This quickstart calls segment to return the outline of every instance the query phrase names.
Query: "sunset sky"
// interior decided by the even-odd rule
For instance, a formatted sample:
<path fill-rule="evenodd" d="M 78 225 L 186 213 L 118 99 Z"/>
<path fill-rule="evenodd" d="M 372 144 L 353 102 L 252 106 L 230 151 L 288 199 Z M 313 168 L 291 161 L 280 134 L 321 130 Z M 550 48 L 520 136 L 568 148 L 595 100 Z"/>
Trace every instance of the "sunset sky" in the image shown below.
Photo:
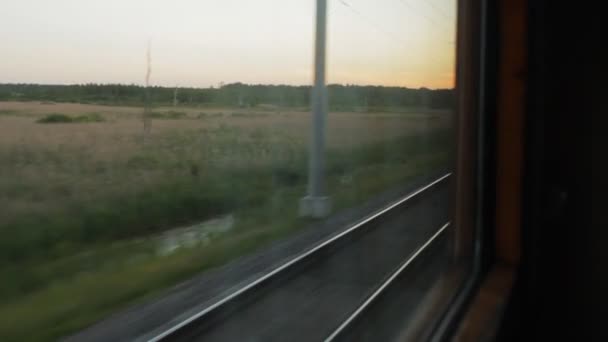
<path fill-rule="evenodd" d="M 10 0 L 4 0 L 0 17 L 0 41 L 2 45 L 0 56 L 0 83 L 128 83 L 143 84 L 146 71 L 146 48 L 150 40 L 152 66 L 151 83 L 156 85 L 205 87 L 232 82 L 303 85 L 312 83 L 314 20 L 314 0 Z M 455 0 L 328 0 L 328 82 L 438 88 L 452 87 L 454 82 L 455 32 Z"/>

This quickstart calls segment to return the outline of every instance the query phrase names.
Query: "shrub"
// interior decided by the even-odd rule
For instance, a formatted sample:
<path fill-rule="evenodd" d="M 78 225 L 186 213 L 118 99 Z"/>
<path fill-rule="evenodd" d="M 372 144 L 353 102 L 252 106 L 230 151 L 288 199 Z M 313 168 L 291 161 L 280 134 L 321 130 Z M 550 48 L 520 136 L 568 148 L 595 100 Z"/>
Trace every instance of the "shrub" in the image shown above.
<path fill-rule="evenodd" d="M 46 116 L 36 121 L 39 123 L 73 123 L 75 119 L 71 117 L 64 114 L 60 114 L 55 113 L 47 115 Z"/>
<path fill-rule="evenodd" d="M 96 113 L 92 113 L 81 115 L 76 117 L 72 117 L 64 114 L 53 113 L 41 118 L 36 121 L 38 123 L 50 124 L 55 123 L 85 123 L 104 122 L 105 120 L 100 114 Z"/>

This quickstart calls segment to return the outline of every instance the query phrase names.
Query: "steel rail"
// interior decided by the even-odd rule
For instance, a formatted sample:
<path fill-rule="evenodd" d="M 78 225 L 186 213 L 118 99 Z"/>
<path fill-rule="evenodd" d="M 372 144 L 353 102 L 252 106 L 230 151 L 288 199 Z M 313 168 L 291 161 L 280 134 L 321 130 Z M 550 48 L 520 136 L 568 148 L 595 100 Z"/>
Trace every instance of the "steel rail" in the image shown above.
<path fill-rule="evenodd" d="M 406 259 L 390 277 L 379 286 L 356 310 L 324 341 L 329 342 L 334 341 L 339 335 L 347 330 L 350 324 L 363 314 L 368 307 L 385 291 L 387 287 L 391 285 L 398 276 L 436 239 L 443 232 L 452 224 L 449 222 L 444 225 L 428 240 L 416 250 L 416 252 Z"/>
<path fill-rule="evenodd" d="M 390 211 L 403 204 L 415 198 L 450 177 L 453 173 L 448 173 L 421 187 L 373 214 L 358 222 L 336 235 L 320 243 L 305 251 L 246 285 L 237 290 L 202 310 L 194 314 L 151 338 L 146 341 L 153 342 L 162 341 L 198 320 L 218 309 L 271 279 L 279 275 L 286 270 L 341 239 L 365 226 L 367 224 L 381 217 Z"/>

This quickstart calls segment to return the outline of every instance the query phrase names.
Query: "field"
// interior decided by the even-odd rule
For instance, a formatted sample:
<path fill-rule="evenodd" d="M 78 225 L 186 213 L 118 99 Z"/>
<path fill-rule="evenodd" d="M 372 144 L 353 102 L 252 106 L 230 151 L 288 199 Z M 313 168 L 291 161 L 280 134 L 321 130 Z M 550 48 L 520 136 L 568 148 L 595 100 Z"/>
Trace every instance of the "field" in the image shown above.
<path fill-rule="evenodd" d="M 0 340 L 49 340 L 81 328 L 135 300 L 142 300 L 202 270 L 219 265 L 303 227 L 308 222 L 297 217 L 298 201 L 305 193 L 310 115 L 305 109 L 258 106 L 249 108 L 203 107 L 157 107 L 153 108 L 151 132 L 144 135 L 141 108 L 53 102 L 0 102 L 0 274 Z M 439 110 L 403 110 L 373 112 L 331 112 L 328 118 L 327 183 L 336 210 L 353 206 L 391 187 L 448 165 L 450 113 Z"/>

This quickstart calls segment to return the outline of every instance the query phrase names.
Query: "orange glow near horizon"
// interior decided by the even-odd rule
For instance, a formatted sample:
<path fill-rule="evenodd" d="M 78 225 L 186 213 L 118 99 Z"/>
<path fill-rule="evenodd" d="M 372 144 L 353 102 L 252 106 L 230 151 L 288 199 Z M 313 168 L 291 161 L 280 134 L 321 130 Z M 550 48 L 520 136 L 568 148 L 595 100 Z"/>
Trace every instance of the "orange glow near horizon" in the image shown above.
<path fill-rule="evenodd" d="M 5 48 L 0 56 L 0 83 L 45 83 L 62 84 L 85 83 L 110 83 L 143 84 L 146 70 L 146 47 L 148 40 L 152 40 L 152 67 L 151 84 L 167 86 L 207 87 L 227 83 L 308 85 L 312 83 L 314 16 L 314 0 L 177 0 L 170 3 L 160 0 L 55 1 L 9 0 L 0 15 L 5 28 L 0 33 Z M 328 23 L 328 83 L 439 88 L 454 87 L 455 29 L 455 0 L 329 0 Z"/>

